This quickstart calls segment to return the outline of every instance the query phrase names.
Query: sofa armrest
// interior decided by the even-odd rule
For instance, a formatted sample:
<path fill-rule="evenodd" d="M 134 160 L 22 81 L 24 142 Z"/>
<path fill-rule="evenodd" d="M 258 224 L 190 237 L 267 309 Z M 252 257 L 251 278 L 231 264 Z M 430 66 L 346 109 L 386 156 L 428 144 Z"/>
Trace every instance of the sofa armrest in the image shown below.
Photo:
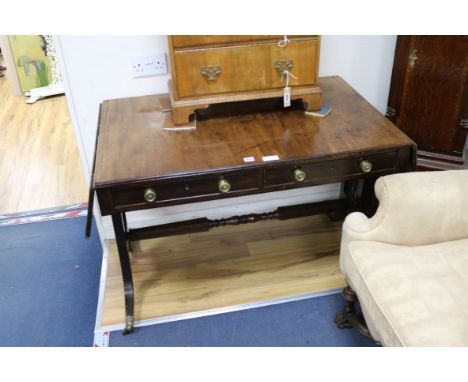
<path fill-rule="evenodd" d="M 468 170 L 456 170 L 451 171 L 408 173 L 390 175 L 378 179 L 375 186 L 376 195 L 380 203 L 375 215 L 371 219 L 359 212 L 352 213 L 347 216 L 343 224 L 340 257 L 340 261 L 348 255 L 349 244 L 354 241 L 377 241 L 396 245 L 409 246 L 423 245 L 468 238 Z M 346 277 L 345 265 L 341 263 L 341 268 Z"/>
<path fill-rule="evenodd" d="M 361 240 L 370 240 L 409 246 L 430 244 L 440 242 L 468 238 L 468 170 L 455 170 L 449 171 L 404 173 L 386 176 L 378 179 L 375 186 L 376 195 L 380 203 L 377 212 L 372 218 L 368 219 L 361 213 L 352 213 L 346 218 L 343 229 L 350 239 Z"/>

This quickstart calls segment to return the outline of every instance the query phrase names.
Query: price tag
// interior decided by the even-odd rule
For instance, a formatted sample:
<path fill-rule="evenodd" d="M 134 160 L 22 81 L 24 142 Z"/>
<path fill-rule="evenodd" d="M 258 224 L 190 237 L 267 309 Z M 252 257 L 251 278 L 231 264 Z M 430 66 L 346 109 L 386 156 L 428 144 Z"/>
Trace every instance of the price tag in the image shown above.
<path fill-rule="evenodd" d="M 290 107 L 291 105 L 291 96 L 290 87 L 288 86 L 284 88 L 283 103 L 284 107 Z"/>
<path fill-rule="evenodd" d="M 263 161 L 270 161 L 279 160 L 279 156 L 277 155 L 272 155 L 268 156 L 264 156 L 262 157 Z"/>

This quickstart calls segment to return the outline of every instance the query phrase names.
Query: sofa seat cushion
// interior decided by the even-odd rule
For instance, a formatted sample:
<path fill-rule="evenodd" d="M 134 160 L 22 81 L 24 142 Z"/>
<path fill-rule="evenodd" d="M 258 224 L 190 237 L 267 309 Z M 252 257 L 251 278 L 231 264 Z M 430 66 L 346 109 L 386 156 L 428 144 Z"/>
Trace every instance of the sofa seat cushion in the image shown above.
<path fill-rule="evenodd" d="M 408 247 L 369 241 L 354 241 L 350 242 L 342 260 L 342 266 L 350 285 L 358 295 L 365 319 L 374 338 L 386 346 L 468 346 L 468 239 L 422 246 Z"/>

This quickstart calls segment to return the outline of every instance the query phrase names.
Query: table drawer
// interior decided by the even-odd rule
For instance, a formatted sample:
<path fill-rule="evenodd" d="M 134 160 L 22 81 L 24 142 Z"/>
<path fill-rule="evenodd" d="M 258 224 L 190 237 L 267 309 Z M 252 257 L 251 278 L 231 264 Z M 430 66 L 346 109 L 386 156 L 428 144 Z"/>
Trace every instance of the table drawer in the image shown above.
<path fill-rule="evenodd" d="M 310 183 L 317 184 L 327 180 L 332 181 L 338 181 L 344 177 L 361 176 L 364 174 L 376 174 L 383 171 L 390 171 L 396 166 L 397 151 L 386 153 L 348 158 L 331 161 L 327 160 L 322 162 L 307 163 L 299 165 L 292 165 L 269 169 L 265 170 L 264 182 L 265 186 L 270 186 L 300 183 L 306 184 Z"/>
<path fill-rule="evenodd" d="M 121 207 L 142 205 L 146 208 L 150 208 L 152 204 L 156 205 L 160 202 L 175 200 L 196 199 L 203 196 L 229 194 L 235 194 L 245 190 L 256 189 L 259 185 L 259 177 L 257 171 L 250 171 L 239 174 L 228 174 L 224 176 L 212 176 L 195 180 L 191 179 L 165 182 L 145 182 L 113 188 L 112 193 L 112 198 L 114 207 Z"/>
<path fill-rule="evenodd" d="M 290 78 L 290 86 L 316 85 L 317 79 L 317 66 L 319 47 L 317 38 L 292 40 L 286 47 L 278 47 L 276 42 L 254 45 L 232 46 L 227 47 L 174 51 L 174 68 L 176 81 L 175 85 L 178 98 L 261 90 L 268 89 L 278 89 L 285 86 L 285 82 L 280 73 L 282 73 L 281 65 L 289 64 L 288 70 L 297 78 Z"/>

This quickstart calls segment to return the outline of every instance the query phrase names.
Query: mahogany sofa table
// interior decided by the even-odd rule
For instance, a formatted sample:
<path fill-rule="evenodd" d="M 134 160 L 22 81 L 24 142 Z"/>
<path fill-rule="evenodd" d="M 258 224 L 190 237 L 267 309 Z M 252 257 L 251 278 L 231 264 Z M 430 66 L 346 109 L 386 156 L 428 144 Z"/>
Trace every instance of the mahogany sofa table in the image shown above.
<path fill-rule="evenodd" d="M 342 217 L 351 210 L 359 210 L 370 216 L 378 206 L 372 187 L 379 176 L 399 172 L 412 171 L 415 167 L 415 144 L 339 77 L 327 77 L 318 81 L 323 93 L 323 103 L 332 106 L 332 113 L 324 119 L 311 116 L 298 109 L 215 117 L 198 121 L 196 130 L 168 131 L 162 129 L 166 116 L 161 107 L 167 100 L 168 95 L 156 95 L 104 101 L 101 106 L 90 194 L 87 235 L 90 227 L 94 191 L 98 198 L 101 214 L 112 216 L 124 284 L 126 317 L 124 333 L 132 332 L 134 323 L 134 292 L 128 248 L 131 241 L 205 231 L 223 225 L 249 223 L 273 218 L 286 219 L 327 212 L 331 218 Z M 230 217 L 217 220 L 204 218 L 129 230 L 125 214 L 131 211 L 263 193 L 342 181 L 342 191 L 339 199 L 279 208 L 271 212 Z"/>

